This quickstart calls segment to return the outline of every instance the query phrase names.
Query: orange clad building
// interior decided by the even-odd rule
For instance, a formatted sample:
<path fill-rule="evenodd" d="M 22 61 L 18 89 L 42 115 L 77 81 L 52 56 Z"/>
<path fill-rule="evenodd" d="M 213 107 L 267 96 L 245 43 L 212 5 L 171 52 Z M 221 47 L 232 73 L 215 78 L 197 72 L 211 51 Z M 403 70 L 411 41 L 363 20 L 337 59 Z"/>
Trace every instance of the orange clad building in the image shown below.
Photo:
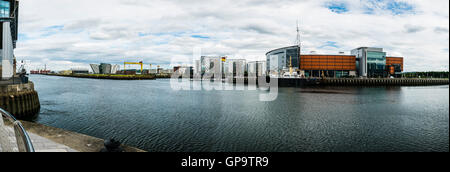
<path fill-rule="evenodd" d="M 402 57 L 386 57 L 386 68 L 388 71 L 390 75 L 395 75 L 404 71 L 404 58 Z"/>
<path fill-rule="evenodd" d="M 352 55 L 301 55 L 300 62 L 300 70 L 305 72 L 306 76 L 319 76 L 323 75 L 330 76 L 349 76 L 352 71 L 356 72 L 356 56 Z"/>
<path fill-rule="evenodd" d="M 301 70 L 341 70 L 352 71 L 356 71 L 356 56 L 346 55 L 301 55 L 300 71 Z"/>

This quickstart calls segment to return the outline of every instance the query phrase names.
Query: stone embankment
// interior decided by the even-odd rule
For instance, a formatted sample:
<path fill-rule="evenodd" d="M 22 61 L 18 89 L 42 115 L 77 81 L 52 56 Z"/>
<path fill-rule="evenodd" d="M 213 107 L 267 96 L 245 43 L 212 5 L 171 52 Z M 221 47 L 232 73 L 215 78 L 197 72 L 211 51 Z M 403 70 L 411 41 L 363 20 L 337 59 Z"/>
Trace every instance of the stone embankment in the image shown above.
<path fill-rule="evenodd" d="M 23 84 L 4 85 L 0 85 L 0 108 L 1 108 L 9 112 L 19 119 L 31 120 L 37 117 L 39 113 L 40 109 L 40 103 L 38 93 L 34 89 L 34 84 L 31 82 Z"/>

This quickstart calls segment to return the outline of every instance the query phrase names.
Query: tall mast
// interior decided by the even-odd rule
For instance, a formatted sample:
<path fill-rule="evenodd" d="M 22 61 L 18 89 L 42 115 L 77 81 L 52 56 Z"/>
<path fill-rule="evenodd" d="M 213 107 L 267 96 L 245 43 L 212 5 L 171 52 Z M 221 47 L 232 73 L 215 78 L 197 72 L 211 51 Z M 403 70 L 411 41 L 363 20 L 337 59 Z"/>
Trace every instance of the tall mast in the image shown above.
<path fill-rule="evenodd" d="M 297 30 L 297 35 L 295 44 L 299 46 L 300 48 L 301 46 L 301 40 L 300 29 L 298 19 L 297 21 L 297 28 L 296 32 Z"/>
<path fill-rule="evenodd" d="M 298 54 L 297 60 L 299 65 L 300 65 L 301 61 L 300 62 L 301 56 L 301 37 L 299 23 L 298 18 L 297 20 L 297 36 L 296 45 L 298 46 L 298 50 L 297 54 Z"/>

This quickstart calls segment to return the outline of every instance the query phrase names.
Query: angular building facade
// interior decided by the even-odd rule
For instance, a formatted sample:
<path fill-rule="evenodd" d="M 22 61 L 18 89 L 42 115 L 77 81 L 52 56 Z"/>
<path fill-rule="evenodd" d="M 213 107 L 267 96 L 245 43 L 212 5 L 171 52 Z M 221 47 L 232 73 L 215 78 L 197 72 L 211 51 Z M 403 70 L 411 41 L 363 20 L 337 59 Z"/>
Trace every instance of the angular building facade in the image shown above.
<path fill-rule="evenodd" d="M 100 74 L 100 68 L 98 64 L 90 64 L 90 66 L 94 74 Z"/>
<path fill-rule="evenodd" d="M 116 74 L 120 69 L 120 65 L 114 65 L 103 63 L 99 64 L 101 65 L 95 64 L 90 64 L 92 70 L 94 74 Z"/>
<path fill-rule="evenodd" d="M 364 77 L 374 78 L 379 77 L 385 77 L 387 76 L 386 67 L 386 52 L 384 52 L 382 48 L 362 47 L 361 47 L 351 51 L 351 54 L 356 56 L 357 62 L 358 63 L 356 63 L 359 76 Z"/>
<path fill-rule="evenodd" d="M 15 61 L 14 50 L 16 46 L 16 42 L 18 37 L 18 29 L 17 25 L 18 21 L 18 8 L 19 2 L 16 0 L 0 0 L 0 52 L 1 62 L 0 66 L 1 80 L 7 80 L 12 78 L 15 72 L 14 61 Z"/>

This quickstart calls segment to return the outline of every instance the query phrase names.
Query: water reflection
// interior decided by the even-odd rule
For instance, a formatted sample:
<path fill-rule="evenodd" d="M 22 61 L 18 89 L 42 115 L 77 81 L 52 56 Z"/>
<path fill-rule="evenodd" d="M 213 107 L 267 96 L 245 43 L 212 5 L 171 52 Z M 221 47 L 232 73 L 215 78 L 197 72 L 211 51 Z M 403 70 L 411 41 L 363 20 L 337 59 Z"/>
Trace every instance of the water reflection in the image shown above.
<path fill-rule="evenodd" d="M 150 151 L 181 151 L 185 152 L 226 151 L 254 151 L 258 152 L 273 151 L 448 151 L 448 115 L 449 97 L 448 86 L 426 87 L 357 88 L 337 87 L 315 88 L 280 88 L 277 100 L 270 102 L 260 102 L 259 95 L 264 91 L 172 91 L 168 80 L 145 81 L 118 81 L 47 77 L 43 76 L 31 76 L 41 97 L 42 109 L 38 122 L 102 138 L 116 138 L 128 144 Z"/>

